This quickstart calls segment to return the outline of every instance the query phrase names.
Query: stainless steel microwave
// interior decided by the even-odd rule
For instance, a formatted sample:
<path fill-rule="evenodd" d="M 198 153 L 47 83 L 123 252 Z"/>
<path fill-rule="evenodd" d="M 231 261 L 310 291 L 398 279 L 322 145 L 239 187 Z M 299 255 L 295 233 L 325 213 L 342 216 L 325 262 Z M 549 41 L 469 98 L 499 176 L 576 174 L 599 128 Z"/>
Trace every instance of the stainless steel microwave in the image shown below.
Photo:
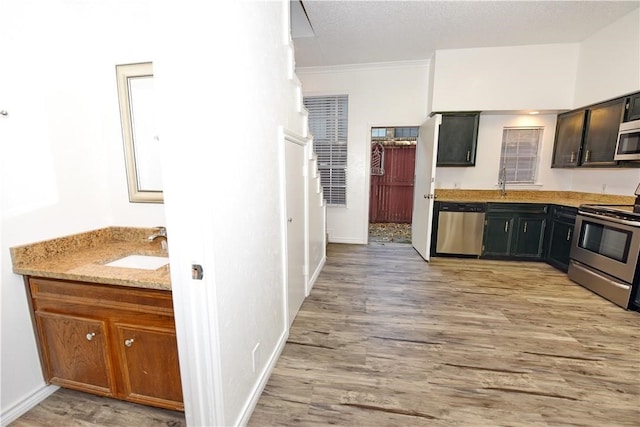
<path fill-rule="evenodd" d="M 640 160 L 640 119 L 632 121 L 621 123 L 619 130 L 615 154 L 614 157 L 615 160 Z"/>

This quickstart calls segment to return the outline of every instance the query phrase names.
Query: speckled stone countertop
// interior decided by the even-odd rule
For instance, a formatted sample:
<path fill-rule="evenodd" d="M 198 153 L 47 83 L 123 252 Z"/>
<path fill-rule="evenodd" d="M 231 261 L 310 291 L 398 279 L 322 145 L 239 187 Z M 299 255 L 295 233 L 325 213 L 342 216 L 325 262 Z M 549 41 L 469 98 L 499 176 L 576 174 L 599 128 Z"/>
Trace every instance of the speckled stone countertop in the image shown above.
<path fill-rule="evenodd" d="M 171 290 L 170 273 L 168 264 L 156 270 L 151 270 L 105 266 L 104 264 L 129 255 L 142 255 L 167 256 L 167 252 L 163 250 L 159 239 L 150 243 L 147 238 L 156 230 L 151 228 L 109 227 L 106 228 L 10 248 L 14 274 L 71 280 L 152 289 Z"/>
<path fill-rule="evenodd" d="M 505 198 L 501 197 L 500 190 L 475 190 L 453 189 L 435 189 L 436 201 L 469 202 L 515 203 L 534 203 L 555 204 L 574 207 L 577 207 L 582 204 L 614 204 L 633 205 L 636 197 L 630 196 L 609 195 L 603 194 L 562 191 L 541 191 L 507 190 Z"/>

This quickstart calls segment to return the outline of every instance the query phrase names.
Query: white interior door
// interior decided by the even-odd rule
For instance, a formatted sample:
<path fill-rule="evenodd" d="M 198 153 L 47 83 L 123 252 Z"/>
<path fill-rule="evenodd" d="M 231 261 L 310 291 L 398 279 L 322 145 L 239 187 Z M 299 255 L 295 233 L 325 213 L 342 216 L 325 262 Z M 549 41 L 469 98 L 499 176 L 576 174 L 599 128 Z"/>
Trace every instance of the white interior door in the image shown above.
<path fill-rule="evenodd" d="M 291 325 L 305 297 L 306 288 L 305 277 L 305 257 L 304 236 L 305 218 L 304 201 L 305 181 L 303 173 L 304 155 L 304 147 L 294 142 L 285 140 L 286 196 L 287 244 L 287 293 L 289 326 Z"/>
<path fill-rule="evenodd" d="M 431 117 L 420 127 L 416 151 L 414 195 L 412 222 L 412 245 L 425 260 L 429 262 L 435 187 L 435 178 L 438 134 L 441 121 L 441 114 Z"/>

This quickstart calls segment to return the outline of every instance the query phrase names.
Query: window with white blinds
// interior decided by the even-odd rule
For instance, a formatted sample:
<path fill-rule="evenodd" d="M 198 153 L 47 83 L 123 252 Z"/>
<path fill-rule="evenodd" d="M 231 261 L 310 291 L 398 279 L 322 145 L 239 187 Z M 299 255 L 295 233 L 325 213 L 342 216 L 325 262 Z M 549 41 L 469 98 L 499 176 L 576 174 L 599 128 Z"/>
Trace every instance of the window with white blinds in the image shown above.
<path fill-rule="evenodd" d="M 504 179 L 506 184 L 535 184 L 537 170 L 539 145 L 542 132 L 542 128 L 504 128 L 501 154 L 500 167 L 498 178 L 500 183 Z"/>
<path fill-rule="evenodd" d="M 348 98 L 347 94 L 338 96 L 309 96 L 303 98 L 304 105 L 309 113 L 309 130 L 313 137 L 314 150 L 318 158 L 318 167 L 321 177 L 321 183 L 323 187 L 324 196 L 329 205 L 340 206 L 346 206 L 346 195 L 347 181 L 346 177 L 347 165 L 347 132 Z"/>

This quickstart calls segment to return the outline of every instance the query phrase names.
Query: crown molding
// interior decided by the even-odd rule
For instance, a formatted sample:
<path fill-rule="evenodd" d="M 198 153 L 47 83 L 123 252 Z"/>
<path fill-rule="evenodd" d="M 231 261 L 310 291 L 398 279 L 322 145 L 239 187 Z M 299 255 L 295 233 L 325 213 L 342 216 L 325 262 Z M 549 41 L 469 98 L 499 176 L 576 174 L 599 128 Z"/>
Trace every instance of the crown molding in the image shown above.
<path fill-rule="evenodd" d="M 334 73 L 350 71 L 380 70 L 387 69 L 427 68 L 428 68 L 432 62 L 429 58 L 425 60 L 402 61 L 384 62 L 372 63 L 354 64 L 350 64 L 327 66 L 296 67 L 296 74 L 329 73 Z"/>

